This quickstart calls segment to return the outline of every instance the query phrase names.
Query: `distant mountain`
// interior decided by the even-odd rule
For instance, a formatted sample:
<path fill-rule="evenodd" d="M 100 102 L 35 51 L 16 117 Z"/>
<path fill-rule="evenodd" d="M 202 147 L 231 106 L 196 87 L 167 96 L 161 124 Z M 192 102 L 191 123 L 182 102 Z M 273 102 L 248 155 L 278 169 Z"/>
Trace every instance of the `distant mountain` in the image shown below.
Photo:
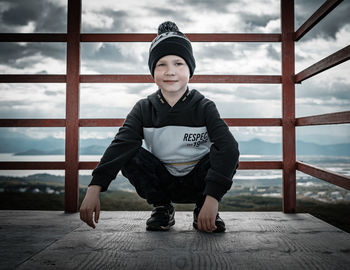
<path fill-rule="evenodd" d="M 50 151 L 43 151 L 35 149 L 29 149 L 29 150 L 21 152 L 15 153 L 15 155 L 64 155 L 65 153 L 64 149 L 57 149 Z M 83 155 L 99 155 L 103 154 L 106 148 L 107 147 L 96 145 L 92 145 L 92 146 L 81 148 L 80 149 L 80 154 Z"/>
<path fill-rule="evenodd" d="M 339 156 L 350 156 L 350 144 L 342 144 L 322 145 L 300 141 L 296 141 L 296 155 L 300 156 L 309 155 Z M 272 143 L 263 141 L 259 139 L 255 139 L 248 141 L 239 141 L 239 149 L 241 154 L 252 155 L 282 155 L 282 143 Z"/>
<path fill-rule="evenodd" d="M 65 144 L 64 140 L 51 137 L 43 139 L 36 139 L 23 135 L 19 135 L 13 132 L 13 136 L 8 132 L 7 134 L 2 132 L 0 135 L 1 146 L 0 144 L 0 153 L 16 153 L 16 155 L 63 155 L 64 153 Z M 350 156 L 350 143 L 340 144 L 322 145 L 300 141 L 297 141 L 296 146 L 296 152 L 298 156 L 307 155 L 340 156 Z M 249 141 L 239 141 L 239 149 L 241 154 L 248 155 L 282 155 L 282 143 L 272 143 L 257 139 L 253 139 Z M 113 139 L 114 138 L 108 138 L 104 139 L 81 139 L 79 143 L 79 151 L 81 155 L 102 155 Z"/>
<path fill-rule="evenodd" d="M 65 155 L 64 150 L 60 149 L 58 149 L 51 151 L 43 151 L 35 149 L 29 149 L 29 150 L 21 152 L 20 152 L 13 154 L 17 156 L 24 155 Z"/>

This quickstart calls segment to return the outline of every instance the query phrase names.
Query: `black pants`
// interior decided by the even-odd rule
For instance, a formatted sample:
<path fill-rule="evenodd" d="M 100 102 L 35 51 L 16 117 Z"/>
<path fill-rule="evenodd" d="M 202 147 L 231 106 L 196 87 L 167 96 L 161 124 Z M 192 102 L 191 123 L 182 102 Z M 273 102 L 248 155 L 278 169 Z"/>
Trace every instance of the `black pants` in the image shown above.
<path fill-rule="evenodd" d="M 130 182 L 135 188 L 139 196 L 147 200 L 148 204 L 158 205 L 167 204 L 172 202 L 177 203 L 195 203 L 199 206 L 202 206 L 205 198 L 203 194 L 205 186 L 204 180 L 210 165 L 209 154 L 205 155 L 196 165 L 194 169 L 188 174 L 184 176 L 175 176 L 171 175 L 157 157 L 145 149 L 141 147 L 135 155 L 126 163 L 122 169 L 122 173 Z"/>

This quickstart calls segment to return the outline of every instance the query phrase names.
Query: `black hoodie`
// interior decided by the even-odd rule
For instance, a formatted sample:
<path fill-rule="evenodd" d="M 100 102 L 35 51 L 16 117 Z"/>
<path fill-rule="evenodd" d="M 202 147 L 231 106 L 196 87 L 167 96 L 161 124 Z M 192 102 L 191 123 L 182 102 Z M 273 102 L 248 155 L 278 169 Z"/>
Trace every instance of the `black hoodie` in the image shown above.
<path fill-rule="evenodd" d="M 93 177 L 89 185 L 98 185 L 102 187 L 101 191 L 106 191 L 109 185 L 124 165 L 137 151 L 142 145 L 143 138 L 147 147 L 165 166 L 172 175 L 181 176 L 190 172 L 198 161 L 209 152 L 211 166 L 205 179 L 206 185 L 203 195 L 211 195 L 219 201 L 232 185 L 232 178 L 238 166 L 239 151 L 237 143 L 225 122 L 221 119 L 214 102 L 206 98 L 196 90 L 187 90 L 173 107 L 167 103 L 159 90 L 147 97 L 137 102 L 127 117 L 123 125 L 105 152 L 98 165 L 92 173 Z"/>

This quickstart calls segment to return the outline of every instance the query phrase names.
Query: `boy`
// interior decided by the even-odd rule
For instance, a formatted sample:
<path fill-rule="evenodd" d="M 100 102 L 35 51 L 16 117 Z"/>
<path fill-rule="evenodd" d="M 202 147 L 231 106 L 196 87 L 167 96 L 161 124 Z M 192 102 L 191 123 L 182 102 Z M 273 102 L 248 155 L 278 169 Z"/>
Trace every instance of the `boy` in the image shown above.
<path fill-rule="evenodd" d="M 150 49 L 148 65 L 152 76 L 160 90 L 136 103 L 115 138 L 105 152 L 99 164 L 92 173 L 93 177 L 81 206 L 80 211 L 80 218 L 94 229 L 93 212 L 95 212 L 94 221 L 98 222 L 100 210 L 99 193 L 107 190 L 108 186 L 120 170 L 135 188 L 138 195 L 154 206 L 151 216 L 146 223 L 146 230 L 167 230 L 176 223 L 174 217 L 175 211 L 172 202 L 179 203 L 196 203 L 193 215 L 193 225 L 195 229 L 205 232 L 225 232 L 225 224 L 218 214 L 218 203 L 232 185 L 232 178 L 237 171 L 239 154 L 238 145 L 225 123 L 220 117 L 214 103 L 207 99 L 196 90 L 189 90 L 187 85 L 195 70 L 195 60 L 193 56 L 191 43 L 184 34 L 180 32 L 175 23 L 165 22 L 158 27 L 158 35 L 152 42 Z M 143 138 L 149 151 L 141 147 Z"/>

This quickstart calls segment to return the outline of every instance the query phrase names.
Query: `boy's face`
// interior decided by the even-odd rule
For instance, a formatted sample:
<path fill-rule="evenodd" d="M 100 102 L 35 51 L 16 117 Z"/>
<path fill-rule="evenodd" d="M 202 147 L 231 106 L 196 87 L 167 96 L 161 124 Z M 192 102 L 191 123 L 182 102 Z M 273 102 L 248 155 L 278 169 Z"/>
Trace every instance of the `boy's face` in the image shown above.
<path fill-rule="evenodd" d="M 154 78 L 155 82 L 162 91 L 169 94 L 182 93 L 187 89 L 187 85 L 189 81 L 190 75 L 189 67 L 184 59 L 178 56 L 174 55 L 168 55 L 159 59 L 157 63 L 154 70 Z"/>

